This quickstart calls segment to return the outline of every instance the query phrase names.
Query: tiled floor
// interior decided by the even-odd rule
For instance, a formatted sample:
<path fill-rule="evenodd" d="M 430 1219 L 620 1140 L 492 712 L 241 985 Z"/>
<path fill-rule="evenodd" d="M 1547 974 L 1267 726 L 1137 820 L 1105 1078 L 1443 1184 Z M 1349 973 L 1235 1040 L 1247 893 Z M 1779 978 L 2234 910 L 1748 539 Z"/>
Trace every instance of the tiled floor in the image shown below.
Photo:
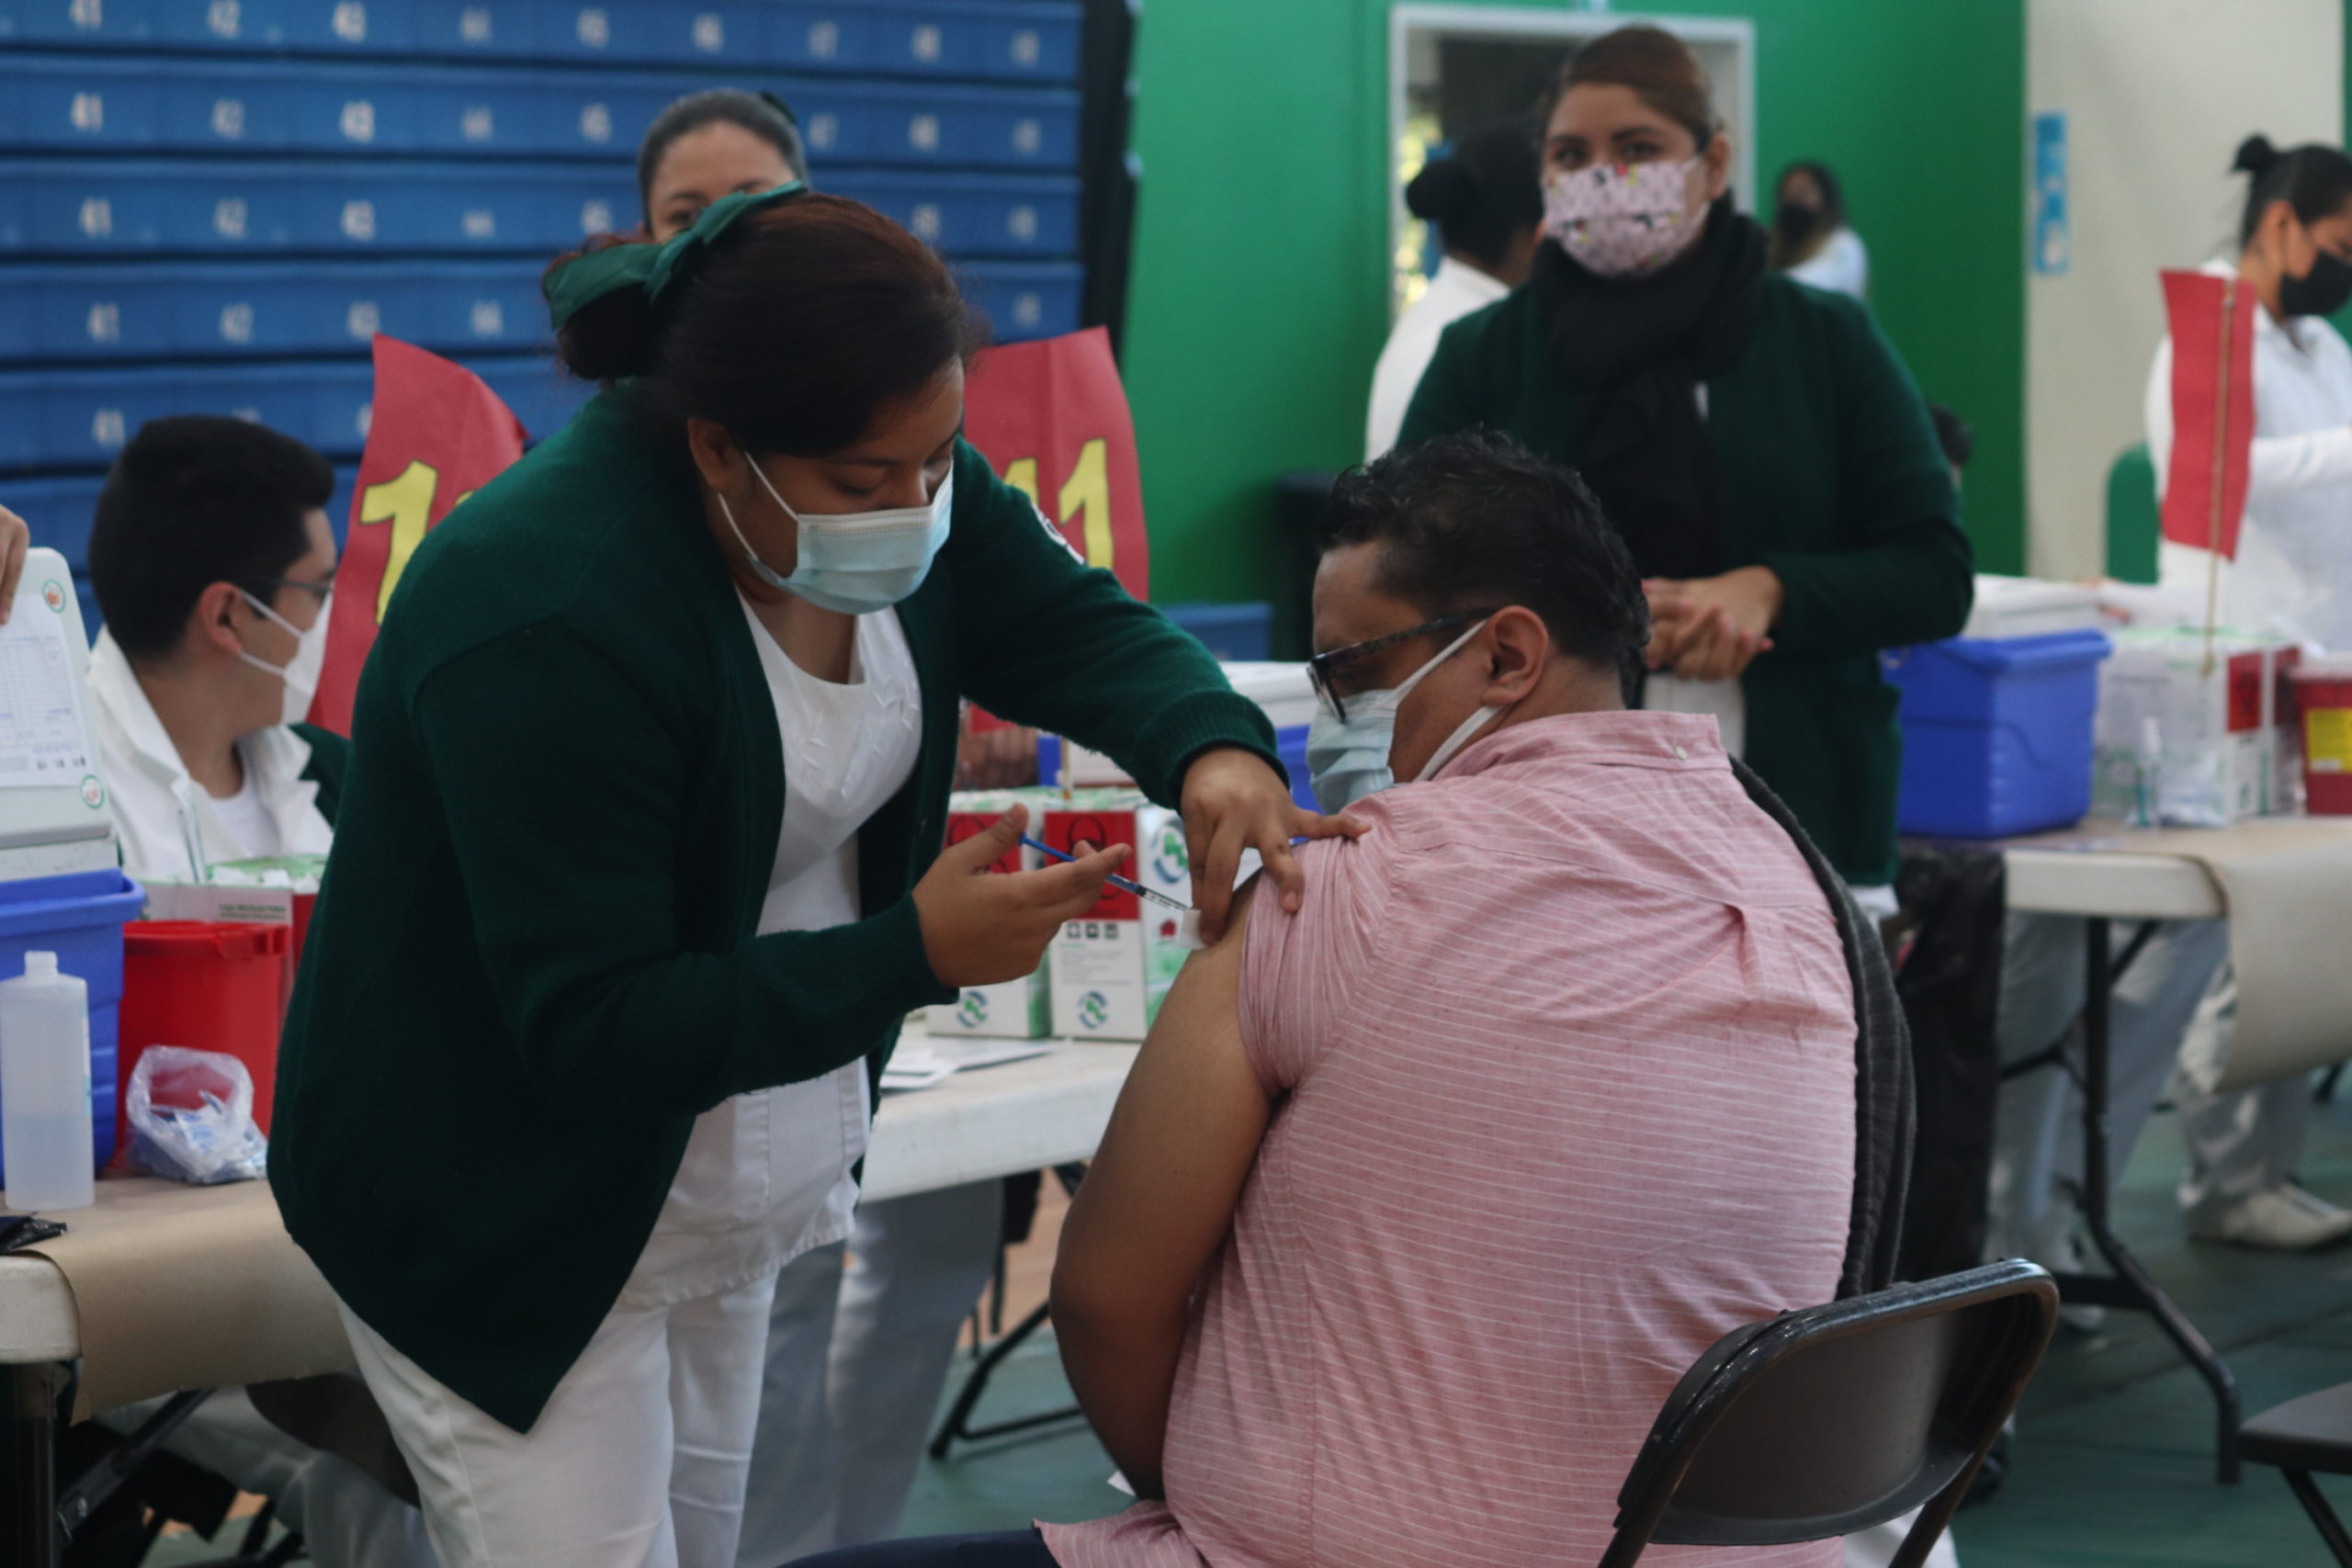
<path fill-rule="evenodd" d="M 1988 1505 L 1963 1514 L 1956 1533 L 1965 1568 L 2301 1568 L 2328 1560 L 2276 1473 L 2256 1470 L 2233 1489 L 2213 1483 L 2211 1401 L 2146 1320 L 2117 1313 L 2099 1335 L 2063 1333 L 2027 1401 L 2007 1487 Z M 2148 1265 L 2231 1359 L 2251 1412 L 2305 1391 L 2352 1379 L 2352 1249 L 2315 1257 L 2277 1258 L 2191 1245 L 2182 1238 L 2168 1190 L 2180 1155 L 2171 1119 L 2160 1116 L 2142 1146 L 2118 1201 L 2121 1227 Z M 1116 1510 L 1125 1500 L 1105 1483 L 1111 1464 L 1083 1427 L 1071 1423 L 924 1462 L 905 1525 L 909 1534 L 1014 1528 L 1038 1517 L 1075 1519 Z M 993 1386 L 981 1418 L 997 1419 L 1068 1404 L 1069 1393 L 1048 1343 L 1012 1358 Z M 2352 1202 L 2352 1102 L 2318 1111 L 2304 1173 L 2311 1187 L 2339 1201 Z M 207 1554 L 193 1541 L 170 1543 L 157 1563 L 195 1562 Z M 1036 1289 L 1042 1270 L 1035 1259 L 1016 1273 L 1016 1298 Z M 2352 1483 L 2341 1500 L 2352 1512 Z"/>

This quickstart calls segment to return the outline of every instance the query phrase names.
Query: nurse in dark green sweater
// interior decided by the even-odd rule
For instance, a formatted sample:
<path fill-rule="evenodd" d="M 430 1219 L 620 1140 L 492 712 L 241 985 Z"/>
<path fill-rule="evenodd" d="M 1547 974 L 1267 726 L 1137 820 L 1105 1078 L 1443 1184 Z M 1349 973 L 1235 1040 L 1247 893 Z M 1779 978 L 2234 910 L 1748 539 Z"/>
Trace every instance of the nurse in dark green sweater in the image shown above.
<path fill-rule="evenodd" d="M 1894 805 L 1900 761 L 1894 692 L 1880 679 L 1878 650 L 1956 635 L 1972 603 L 1972 551 L 1957 523 L 1957 498 L 1921 395 L 1861 306 L 1769 272 L 1764 231 L 1734 209 L 1726 191 L 1732 147 L 1719 128 L 1703 71 L 1686 45 L 1660 28 L 1624 27 L 1583 47 L 1562 70 L 1545 110 L 1546 238 L 1529 285 L 1447 330 L 1410 405 L 1400 441 L 1479 425 L 1503 431 L 1581 471 L 1628 540 L 1650 595 L 1655 624 L 1645 706 L 1715 714 L 1729 746 L 1773 785 L 1840 872 L 1860 888 L 1885 887 L 1895 871 Z"/>
<path fill-rule="evenodd" d="M 548 281 L 567 365 L 610 386 L 568 426 L 469 501 L 413 558 L 361 681 L 334 856 L 311 927 L 282 1055 L 271 1173 L 288 1227 L 336 1291 L 360 1366 L 414 1471 L 442 1568 L 667 1568 L 732 1563 L 776 1269 L 846 1232 L 876 1070 L 910 1009 L 1033 970 L 1058 923 L 1091 908 L 1120 850 L 1033 874 L 984 874 L 1013 829 L 941 851 L 961 696 L 1110 752 L 1157 798 L 1183 807 L 1206 929 L 1221 925 L 1235 860 L 1255 847 L 1296 898 L 1289 838 L 1335 829 L 1290 805 L 1266 723 L 1195 643 L 1081 561 L 958 434 L 975 322 L 934 254 L 858 203 L 787 188 L 723 200 L 666 245 L 616 244 L 559 265 Z"/>

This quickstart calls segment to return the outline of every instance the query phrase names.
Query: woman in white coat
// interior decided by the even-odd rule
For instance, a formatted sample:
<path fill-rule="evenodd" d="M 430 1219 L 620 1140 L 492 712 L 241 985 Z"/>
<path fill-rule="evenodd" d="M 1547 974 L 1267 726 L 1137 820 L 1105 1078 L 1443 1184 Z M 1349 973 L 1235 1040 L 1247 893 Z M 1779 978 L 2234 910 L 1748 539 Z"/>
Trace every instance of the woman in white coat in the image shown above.
<path fill-rule="evenodd" d="M 1865 301 L 1868 296 L 1869 266 L 1867 249 L 1848 220 L 1840 183 L 1826 164 L 1803 160 L 1785 168 L 1778 180 L 1769 255 L 1770 265 L 1800 282 Z"/>
<path fill-rule="evenodd" d="M 2311 144 L 2282 152 L 2259 134 L 2241 146 L 2233 167 L 2252 178 L 2236 260 L 2209 262 L 2207 273 L 2241 277 L 2263 304 L 2254 328 L 2255 436 L 2242 535 L 2235 562 L 2222 562 L 2224 624 L 2284 636 L 2316 649 L 2352 653 L 2352 348 L 2325 319 L 2352 300 L 2352 159 L 2337 148 Z M 2146 389 L 2145 414 L 2150 449 L 2161 490 L 2172 444 L 2172 346 L 2168 337 L 2157 352 Z M 2166 543 L 2163 547 L 2163 579 L 2204 589 L 2211 562 L 2203 549 Z"/>
<path fill-rule="evenodd" d="M 2243 279 L 2260 306 L 2254 318 L 2255 436 L 2245 513 L 2236 561 L 2215 563 L 2207 551 L 2165 543 L 2161 570 L 2166 582 L 2191 585 L 2200 598 L 2218 563 L 2223 622 L 2323 648 L 2352 650 L 2352 349 L 2324 318 L 2352 300 L 2352 159 L 2335 147 L 2311 145 L 2282 152 L 2258 134 L 2240 146 L 2233 167 L 2251 177 L 2234 259 L 2209 262 L 2206 272 Z M 2224 1096 L 2201 1091 L 2171 1072 L 2188 1033 L 2199 1055 L 2215 1050 L 2234 1021 L 2235 988 L 2222 921 L 2166 922 L 2118 987 L 2112 1022 L 2111 1158 L 2119 1171 L 2169 1078 L 2188 1159 L 2179 1194 L 2187 1225 L 2197 1238 L 2274 1250 L 2318 1247 L 2352 1236 L 2352 1213 L 2305 1190 L 2297 1179 L 2312 1096 L 2301 1075 Z M 2058 1074 L 2044 1071 L 2006 1087 L 1999 1118 L 2010 1168 L 1996 1188 L 1999 1247 L 2061 1268 L 2071 1265 L 2067 1205 L 2051 1201 L 2053 1181 L 2073 1181 L 2081 1156 L 2070 1091 Z M 2082 922 L 2067 917 L 2011 916 L 1999 1027 L 2004 1058 L 2016 1059 L 2049 1046 L 2081 1006 Z M 2161 490 L 2173 440 L 2170 339 L 2158 347 L 2144 395 L 2147 438 Z"/>
<path fill-rule="evenodd" d="M 1438 228 L 1444 256 L 1423 294 L 1401 313 L 1375 366 L 1367 422 L 1365 461 L 1375 459 L 1395 445 L 1408 408 L 1445 326 L 1503 298 L 1527 278 L 1540 239 L 1544 210 L 1535 140 L 1532 127 L 1513 119 L 1464 133 L 1448 154 L 1430 160 L 1408 186 L 1405 201 L 1413 216 Z"/>

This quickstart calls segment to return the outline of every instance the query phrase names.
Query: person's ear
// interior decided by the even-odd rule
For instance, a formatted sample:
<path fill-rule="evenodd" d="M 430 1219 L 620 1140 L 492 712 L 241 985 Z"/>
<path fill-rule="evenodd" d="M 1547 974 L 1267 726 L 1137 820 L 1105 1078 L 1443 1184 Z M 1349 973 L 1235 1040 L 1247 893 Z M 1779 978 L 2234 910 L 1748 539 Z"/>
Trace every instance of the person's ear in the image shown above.
<path fill-rule="evenodd" d="M 1489 648 L 1487 682 L 1480 699 L 1483 706 L 1503 707 L 1518 702 L 1536 688 L 1549 664 L 1553 650 L 1548 628 L 1539 615 L 1524 606 L 1513 605 L 1498 612 L 1488 622 L 1484 634 Z"/>
<path fill-rule="evenodd" d="M 685 421 L 689 453 L 707 488 L 724 494 L 736 494 L 748 479 L 746 470 L 749 459 L 722 425 L 714 421 L 692 416 Z"/>
<path fill-rule="evenodd" d="M 183 645 L 191 649 L 204 647 L 232 656 L 245 650 L 245 640 L 237 613 L 243 604 L 239 589 L 227 581 L 215 581 L 202 590 L 191 612 Z"/>
<path fill-rule="evenodd" d="M 2292 276 L 2295 253 L 2294 233 L 2297 222 L 2292 204 L 2284 198 L 2272 201 L 2265 210 L 2258 228 L 2258 235 L 2264 241 L 2271 265 L 2282 276 Z"/>
<path fill-rule="evenodd" d="M 1728 187 L 1733 151 L 1731 140 L 1726 133 L 1719 131 L 1710 139 L 1702 152 L 1707 202 L 1711 204 L 1723 197 Z"/>

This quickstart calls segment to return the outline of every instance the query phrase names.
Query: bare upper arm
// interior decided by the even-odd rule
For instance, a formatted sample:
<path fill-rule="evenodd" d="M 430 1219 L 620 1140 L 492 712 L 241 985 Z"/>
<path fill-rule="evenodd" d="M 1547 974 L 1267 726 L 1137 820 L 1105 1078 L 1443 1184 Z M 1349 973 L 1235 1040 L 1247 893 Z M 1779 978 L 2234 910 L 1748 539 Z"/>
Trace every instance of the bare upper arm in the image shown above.
<path fill-rule="evenodd" d="M 1111 1122 L 1062 1232 L 1053 1283 L 1057 1311 L 1149 1311 L 1181 1307 L 1223 1241 L 1271 1115 L 1271 1100 L 1242 1044 L 1238 989 L 1253 883 L 1237 897 L 1228 929 L 1216 945 L 1192 957 L 1172 985 L 1117 1102 Z"/>

